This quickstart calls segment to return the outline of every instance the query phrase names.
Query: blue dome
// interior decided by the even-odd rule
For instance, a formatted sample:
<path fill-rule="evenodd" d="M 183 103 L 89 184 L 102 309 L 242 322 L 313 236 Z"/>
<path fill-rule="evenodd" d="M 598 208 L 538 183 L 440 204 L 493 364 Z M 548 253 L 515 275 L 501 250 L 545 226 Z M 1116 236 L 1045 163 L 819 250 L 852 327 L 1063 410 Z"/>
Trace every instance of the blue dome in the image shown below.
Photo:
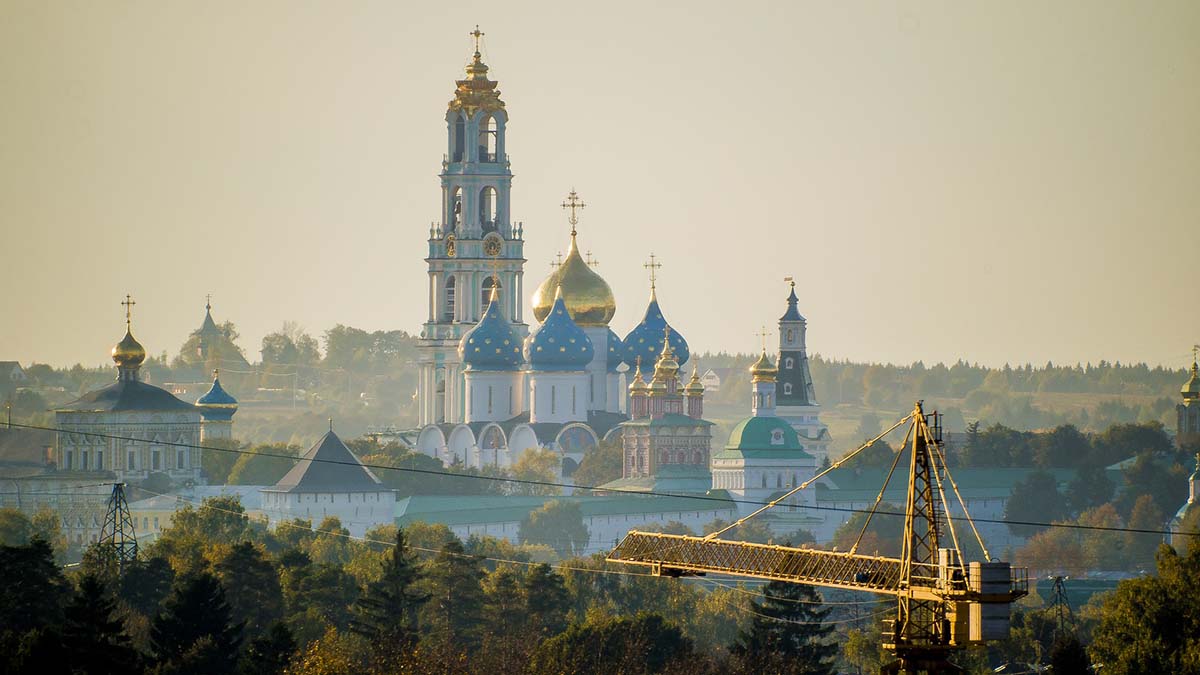
<path fill-rule="evenodd" d="M 531 369 L 550 371 L 582 371 L 592 361 L 594 354 L 594 346 L 584 331 L 570 317 L 560 292 L 544 322 L 531 335 L 526 344 L 526 356 Z"/>
<path fill-rule="evenodd" d="M 201 406 L 221 407 L 236 406 L 238 402 L 234 397 L 226 392 L 221 385 L 218 378 L 214 378 L 213 383 L 209 391 L 202 396 L 196 401 L 196 405 Z"/>
<path fill-rule="evenodd" d="M 200 410 L 202 417 L 207 421 L 230 421 L 237 410 L 238 404 L 236 399 L 224 390 L 219 381 L 219 377 L 214 377 L 213 383 L 209 391 L 196 400 L 196 405 Z"/>
<path fill-rule="evenodd" d="M 659 357 L 665 329 L 669 331 L 669 343 L 679 364 L 684 365 L 691 355 L 686 341 L 681 334 L 667 324 L 657 301 L 656 294 L 652 291 L 651 299 L 643 319 L 623 340 L 622 354 L 624 361 L 631 369 L 636 367 L 637 359 L 641 357 L 641 364 L 644 371 L 652 370 Z"/>
<path fill-rule="evenodd" d="M 468 370 L 510 371 L 518 369 L 522 363 L 521 342 L 512 329 L 511 325 L 503 316 L 500 305 L 493 296 L 483 316 L 477 324 L 461 338 L 457 351 Z"/>
<path fill-rule="evenodd" d="M 623 344 L 618 335 L 610 329 L 608 330 L 607 345 L 607 371 L 611 373 L 617 372 L 618 367 L 623 363 Z"/>

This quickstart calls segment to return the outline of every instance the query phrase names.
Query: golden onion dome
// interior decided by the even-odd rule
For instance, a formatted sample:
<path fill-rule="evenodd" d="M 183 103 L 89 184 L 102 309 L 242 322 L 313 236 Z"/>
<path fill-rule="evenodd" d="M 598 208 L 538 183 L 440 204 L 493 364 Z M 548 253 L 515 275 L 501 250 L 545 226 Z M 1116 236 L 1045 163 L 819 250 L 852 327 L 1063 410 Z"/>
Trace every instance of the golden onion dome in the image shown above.
<path fill-rule="evenodd" d="M 692 395 L 703 394 L 704 388 L 698 373 L 698 364 L 694 364 L 693 371 L 690 379 L 685 388 L 685 393 Z"/>
<path fill-rule="evenodd" d="M 645 392 L 649 388 L 643 377 L 640 367 L 640 358 L 639 360 L 632 381 L 629 386 L 629 390 L 631 394 L 640 394 Z"/>
<path fill-rule="evenodd" d="M 566 258 L 538 287 L 532 298 L 532 307 L 535 318 L 541 323 L 549 315 L 555 299 L 556 289 L 561 288 L 565 304 L 571 317 L 576 324 L 584 327 L 607 326 L 616 311 L 615 297 L 608 283 L 585 262 L 578 251 L 575 232 L 572 231 L 570 247 Z"/>
<path fill-rule="evenodd" d="M 1188 400 L 1200 398 L 1200 370 L 1198 370 L 1198 364 L 1194 360 L 1190 373 L 1190 378 L 1181 388 L 1181 394 L 1183 398 Z"/>
<path fill-rule="evenodd" d="M 751 366 L 749 370 L 752 376 L 752 382 L 775 382 L 778 371 L 777 367 L 773 364 L 764 350 L 759 359 Z"/>
<path fill-rule="evenodd" d="M 129 328 L 128 329 L 123 339 L 113 347 L 111 353 L 113 361 L 121 368 L 135 368 L 140 366 L 146 360 L 146 352 L 142 345 L 133 337 Z"/>
<path fill-rule="evenodd" d="M 666 381 L 677 377 L 680 366 L 670 345 L 668 332 L 661 349 L 660 356 L 656 364 L 654 375 L 654 379 Z"/>

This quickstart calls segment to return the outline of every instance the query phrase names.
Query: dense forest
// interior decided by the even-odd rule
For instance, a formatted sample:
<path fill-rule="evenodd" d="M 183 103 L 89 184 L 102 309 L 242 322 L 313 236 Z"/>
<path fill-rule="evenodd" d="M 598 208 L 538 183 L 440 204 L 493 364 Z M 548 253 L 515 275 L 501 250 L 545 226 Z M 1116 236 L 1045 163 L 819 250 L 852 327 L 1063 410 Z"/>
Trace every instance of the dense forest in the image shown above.
<path fill-rule="evenodd" d="M 886 657 L 879 649 L 882 620 L 895 611 L 888 601 L 847 592 L 830 599 L 812 587 L 780 583 L 750 585 L 714 578 L 670 579 L 603 562 L 601 555 L 543 562 L 546 546 L 474 536 L 464 543 L 443 526 L 379 527 L 356 540 L 332 517 L 317 525 L 300 519 L 272 527 L 248 518 L 235 498 L 221 497 L 181 510 L 156 542 L 142 548 L 137 561 L 119 568 L 104 548 L 92 546 L 79 565 L 63 568 L 53 521 L 35 526 L 14 510 L 0 511 L 0 563 L 6 574 L 6 592 L 0 595 L 0 668 L 3 672 L 204 674 L 215 673 L 322 675 L 373 673 L 531 675 L 763 673 L 829 675 L 835 672 L 876 673 Z M 1200 629 L 1200 545 L 1183 556 L 1163 545 L 1157 552 L 1156 574 L 1120 583 L 1115 593 L 1095 596 L 1064 624 L 1037 593 L 1015 609 L 1010 638 L 955 657 L 968 674 L 990 673 L 1002 664 L 1052 663 L 1056 673 L 1086 673 L 1088 658 L 1116 674 L 1199 672 L 1195 636 Z"/>

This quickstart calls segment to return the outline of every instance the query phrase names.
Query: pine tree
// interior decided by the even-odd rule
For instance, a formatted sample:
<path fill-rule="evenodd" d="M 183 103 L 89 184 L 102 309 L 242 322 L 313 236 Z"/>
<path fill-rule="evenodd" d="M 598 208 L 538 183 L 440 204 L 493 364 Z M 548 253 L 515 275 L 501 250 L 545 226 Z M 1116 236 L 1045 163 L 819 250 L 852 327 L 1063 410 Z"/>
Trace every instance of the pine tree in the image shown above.
<path fill-rule="evenodd" d="M 538 640 L 558 634 L 567 627 L 567 613 L 570 599 L 562 576 L 554 572 L 549 565 L 539 564 L 530 568 L 525 577 L 524 588 L 528 613 L 527 620 L 531 629 L 535 631 Z"/>
<path fill-rule="evenodd" d="M 70 590 L 54 561 L 53 551 L 49 544 L 43 540 L 35 538 L 24 546 L 0 546 L 0 570 L 4 571 L 4 592 L 0 592 L 0 629 L 20 635 L 32 630 L 48 627 L 56 627 L 62 621 L 62 609 Z"/>
<path fill-rule="evenodd" d="M 297 649 L 297 644 L 291 632 L 284 623 L 277 622 L 263 635 L 249 642 L 239 665 L 239 675 L 281 675 L 290 664 Z"/>
<path fill-rule="evenodd" d="M 242 625 L 232 623 L 230 608 L 218 578 L 207 572 L 200 572 L 183 579 L 175 587 L 151 625 L 150 635 L 152 653 L 161 664 L 184 663 L 211 664 L 215 658 L 221 667 L 218 672 L 227 672 L 233 669 L 241 641 Z"/>
<path fill-rule="evenodd" d="M 170 594 L 175 578 L 175 574 L 168 561 L 161 557 L 140 558 L 128 564 L 125 575 L 120 578 L 119 595 L 129 607 L 146 617 L 152 617 L 157 614 L 162 603 Z"/>
<path fill-rule="evenodd" d="M 429 600 L 424 607 L 425 619 L 431 638 L 436 645 L 453 645 L 463 650 L 472 648 L 479 639 L 479 627 L 482 620 L 483 593 L 480 581 L 483 575 L 478 558 L 465 553 L 462 543 L 456 539 L 443 545 L 439 553 L 429 566 L 428 576 Z"/>
<path fill-rule="evenodd" d="M 777 581 L 768 584 L 762 588 L 763 601 L 751 603 L 755 616 L 749 629 L 742 632 L 730 650 L 741 672 L 770 672 L 782 675 L 831 675 L 835 672 L 832 663 L 838 647 L 827 640 L 834 627 L 822 624 L 830 610 L 818 608 L 822 598 L 811 586 Z"/>
<path fill-rule="evenodd" d="M 389 555 L 383 561 L 381 578 L 368 585 L 364 593 L 354 604 L 354 614 L 349 626 L 352 632 L 365 638 L 376 648 L 385 648 L 394 652 L 406 650 L 414 645 L 418 637 L 417 612 L 429 597 L 418 590 L 418 584 L 423 577 L 408 546 L 403 529 L 397 529 L 396 542 Z"/>
<path fill-rule="evenodd" d="M 71 667 L 74 672 L 84 672 L 90 675 L 103 675 L 136 672 L 139 658 L 126 631 L 124 621 L 116 616 L 116 603 L 110 596 L 99 577 L 93 574 L 85 574 L 80 580 L 79 587 L 67 609 L 62 631 L 63 643 Z"/>
<path fill-rule="evenodd" d="M 283 617 L 283 597 L 278 574 L 274 566 L 256 545 L 248 541 L 242 541 L 234 546 L 214 565 L 214 569 L 228 597 L 233 620 L 244 622 L 247 635 L 256 637 L 264 634 L 270 625 Z"/>

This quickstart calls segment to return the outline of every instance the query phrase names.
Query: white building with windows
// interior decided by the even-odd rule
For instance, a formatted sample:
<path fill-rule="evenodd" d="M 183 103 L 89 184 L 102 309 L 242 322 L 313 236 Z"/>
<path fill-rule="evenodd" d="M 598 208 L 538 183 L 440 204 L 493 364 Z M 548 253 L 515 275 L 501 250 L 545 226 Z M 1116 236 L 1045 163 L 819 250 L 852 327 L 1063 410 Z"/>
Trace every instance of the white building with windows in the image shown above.
<path fill-rule="evenodd" d="M 117 366 L 117 379 L 112 384 L 88 393 L 56 410 L 57 443 L 55 461 L 59 471 L 110 472 L 120 481 L 140 481 L 155 473 L 167 474 L 176 483 L 202 483 L 202 451 L 196 446 L 200 445 L 202 422 L 201 410 L 165 390 L 141 381 L 139 371 L 147 352 L 132 335 L 129 315 L 127 311 L 127 331 L 124 337 L 112 350 L 112 357 Z"/>
<path fill-rule="evenodd" d="M 331 429 L 301 457 L 299 462 L 273 486 L 262 489 L 261 509 L 272 525 L 298 518 L 312 521 L 314 527 L 327 517 L 337 517 L 352 536 L 360 537 L 375 526 L 393 524 L 395 517 L 395 492 L 385 486 L 379 478 L 360 462 Z"/>

